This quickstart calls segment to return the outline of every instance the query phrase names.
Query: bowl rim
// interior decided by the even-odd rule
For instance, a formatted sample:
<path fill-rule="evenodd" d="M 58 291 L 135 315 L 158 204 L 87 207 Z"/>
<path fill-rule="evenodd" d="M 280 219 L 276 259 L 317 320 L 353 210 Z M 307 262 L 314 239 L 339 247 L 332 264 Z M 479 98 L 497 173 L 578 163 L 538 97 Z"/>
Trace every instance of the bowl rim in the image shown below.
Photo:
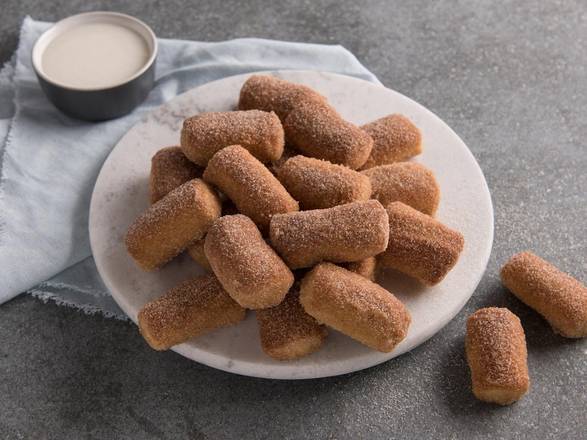
<path fill-rule="evenodd" d="M 48 83 L 59 88 L 73 91 L 84 92 L 93 92 L 110 90 L 127 84 L 144 74 L 154 63 L 158 53 L 158 42 L 155 34 L 151 27 L 141 20 L 133 16 L 123 13 L 108 11 L 90 11 L 69 16 L 55 23 L 41 34 L 35 43 L 32 50 L 31 57 L 33 69 L 38 76 Z M 61 33 L 60 28 L 67 28 L 68 25 L 74 25 L 76 21 L 82 24 L 93 17 L 114 17 L 131 22 L 144 30 L 146 34 L 140 36 L 146 39 L 149 46 L 150 56 L 143 66 L 131 76 L 123 80 L 108 86 L 86 87 L 77 87 L 63 83 L 52 78 L 45 73 L 42 67 L 42 56 L 51 40 Z"/>

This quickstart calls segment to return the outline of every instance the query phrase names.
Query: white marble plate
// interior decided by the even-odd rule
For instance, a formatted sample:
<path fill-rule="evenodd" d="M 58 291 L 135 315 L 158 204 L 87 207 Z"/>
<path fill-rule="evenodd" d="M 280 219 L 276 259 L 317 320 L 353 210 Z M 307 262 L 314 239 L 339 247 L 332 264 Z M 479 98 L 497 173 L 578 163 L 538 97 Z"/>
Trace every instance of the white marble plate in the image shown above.
<path fill-rule="evenodd" d="M 486 267 L 493 241 L 493 213 L 489 191 L 481 169 L 464 143 L 444 122 L 424 107 L 395 91 L 361 80 L 329 73 L 281 71 L 273 74 L 291 81 L 307 84 L 326 96 L 345 118 L 357 124 L 362 124 L 388 114 L 398 112 L 407 116 L 422 130 L 424 153 L 415 160 L 431 168 L 436 174 L 441 190 L 441 202 L 437 216 L 439 220 L 463 233 L 465 238 L 464 252 L 456 266 L 440 284 L 432 288 L 424 288 L 401 275 L 388 273 L 380 283 L 393 292 L 406 304 L 412 316 L 412 323 L 406 338 L 393 352 L 386 354 L 371 350 L 332 330 L 325 345 L 319 352 L 297 361 L 279 362 L 267 357 L 261 350 L 254 313 L 250 311 L 245 321 L 236 326 L 219 330 L 174 348 L 176 352 L 196 361 L 229 372 L 265 378 L 290 379 L 326 377 L 361 370 L 391 359 L 414 348 L 435 334 L 457 314 L 473 293 Z M 182 118 L 204 111 L 227 111 L 235 108 L 241 85 L 249 75 L 240 75 L 212 82 L 182 94 L 156 110 L 130 130 L 120 141 L 105 162 L 95 185 L 90 212 L 90 231 L 93 254 L 101 276 L 117 302 L 134 322 L 143 305 L 179 282 L 204 272 L 186 256 L 179 257 L 161 270 L 153 273 L 145 273 L 139 269 L 125 251 L 123 237 L 132 220 L 148 207 L 148 179 L 151 156 L 161 147 L 178 143 Z"/>

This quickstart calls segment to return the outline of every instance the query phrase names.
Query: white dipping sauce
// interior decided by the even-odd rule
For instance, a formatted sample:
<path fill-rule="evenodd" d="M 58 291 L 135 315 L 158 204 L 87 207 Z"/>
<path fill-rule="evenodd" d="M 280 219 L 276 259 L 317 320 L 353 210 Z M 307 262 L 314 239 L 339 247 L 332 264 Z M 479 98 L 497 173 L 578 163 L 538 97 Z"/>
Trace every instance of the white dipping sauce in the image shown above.
<path fill-rule="evenodd" d="M 106 23 L 90 23 L 80 25 L 67 30 L 57 36 L 47 45 L 42 56 L 42 68 L 46 76 L 58 83 L 69 86 L 82 89 L 111 87 L 124 82 L 144 67 L 150 56 L 148 45 L 144 38 L 131 29 L 114 24 Z"/>

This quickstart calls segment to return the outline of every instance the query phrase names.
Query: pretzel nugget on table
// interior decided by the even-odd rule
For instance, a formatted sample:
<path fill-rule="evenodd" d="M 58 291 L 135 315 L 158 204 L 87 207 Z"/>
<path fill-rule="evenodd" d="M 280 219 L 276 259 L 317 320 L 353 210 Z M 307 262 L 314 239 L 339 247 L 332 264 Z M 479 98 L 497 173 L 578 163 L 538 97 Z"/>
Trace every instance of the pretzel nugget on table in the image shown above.
<path fill-rule="evenodd" d="M 527 363 L 527 351 L 524 331 L 517 316 L 505 308 L 488 307 L 478 310 L 468 318 L 465 345 L 467 358 L 471 373 L 473 393 L 478 399 L 502 405 L 508 405 L 518 400 L 529 390 L 529 377 Z"/>
<path fill-rule="evenodd" d="M 517 297 L 523 302 L 535 310 L 547 320 L 555 331 L 563 336 L 571 338 L 581 338 L 587 336 L 587 287 L 579 281 L 558 269 L 553 265 L 530 252 L 522 252 L 513 256 L 504 266 L 501 271 L 501 278 L 504 285 Z"/>

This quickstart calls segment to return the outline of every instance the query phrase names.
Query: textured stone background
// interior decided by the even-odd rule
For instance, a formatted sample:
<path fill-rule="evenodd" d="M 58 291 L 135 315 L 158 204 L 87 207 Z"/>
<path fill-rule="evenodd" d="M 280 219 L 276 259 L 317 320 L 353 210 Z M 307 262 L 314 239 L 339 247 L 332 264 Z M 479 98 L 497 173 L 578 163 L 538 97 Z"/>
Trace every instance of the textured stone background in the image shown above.
<path fill-rule="evenodd" d="M 213 41 L 248 36 L 323 43 L 340 43 L 349 49 L 387 85 L 422 103 L 443 118 L 469 145 L 487 177 L 495 207 L 495 243 L 488 269 L 477 291 L 462 312 L 440 333 L 411 353 L 380 366 L 355 374 L 316 381 L 280 382 L 234 376 L 196 364 L 173 353 L 156 353 L 145 345 L 132 324 L 91 316 L 22 296 L 0 307 L 0 438 L 138 438 L 142 439 L 295 438 L 587 438 L 587 342 L 564 339 L 553 334 L 545 322 L 501 288 L 497 269 L 515 251 L 531 249 L 587 282 L 587 141 L 587 3 L 581 0 L 549 1 L 319 1 L 189 1 L 3 0 L 0 9 L 0 61 L 6 61 L 16 46 L 20 21 L 27 14 L 41 20 L 55 20 L 80 11 L 108 9 L 131 13 L 149 22 L 159 36 Z M 527 336 L 532 389 L 528 396 L 512 407 L 498 408 L 477 402 L 471 395 L 463 349 L 464 319 L 476 308 L 490 304 L 510 307 L 522 320 Z"/>

